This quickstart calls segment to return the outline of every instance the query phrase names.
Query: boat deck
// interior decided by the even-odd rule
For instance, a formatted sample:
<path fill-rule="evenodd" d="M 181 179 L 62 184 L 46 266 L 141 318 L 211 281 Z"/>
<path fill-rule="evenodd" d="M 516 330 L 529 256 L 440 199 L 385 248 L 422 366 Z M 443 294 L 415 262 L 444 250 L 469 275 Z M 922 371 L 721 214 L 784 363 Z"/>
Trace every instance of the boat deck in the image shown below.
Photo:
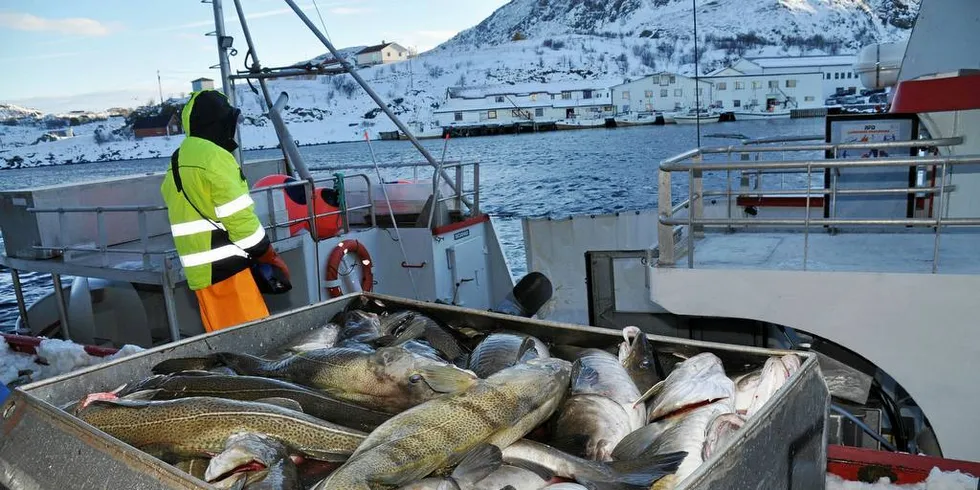
<path fill-rule="evenodd" d="M 802 232 L 747 233 L 739 232 L 732 234 L 710 233 L 695 243 L 694 268 L 731 268 L 761 270 L 804 270 L 804 248 L 807 248 L 806 269 L 812 271 L 907 273 L 933 273 L 935 234 L 922 232 L 894 233 L 842 233 L 834 235 L 819 231 L 810 233 L 808 240 Z M 937 272 L 947 274 L 980 274 L 980 230 L 963 230 L 959 232 L 943 233 L 940 238 L 939 257 Z M 678 260 L 678 267 L 686 266 L 688 260 L 682 255 Z"/>

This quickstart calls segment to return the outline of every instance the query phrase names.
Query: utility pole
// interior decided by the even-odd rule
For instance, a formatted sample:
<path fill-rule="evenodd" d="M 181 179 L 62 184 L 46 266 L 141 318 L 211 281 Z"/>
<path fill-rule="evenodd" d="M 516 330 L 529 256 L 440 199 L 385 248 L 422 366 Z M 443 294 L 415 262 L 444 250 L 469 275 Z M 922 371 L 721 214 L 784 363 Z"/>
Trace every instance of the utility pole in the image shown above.
<path fill-rule="evenodd" d="M 159 69 L 157 70 L 158 82 L 158 86 L 160 98 L 161 112 L 162 113 L 164 109 L 163 104 L 164 103 L 162 89 L 162 83 Z M 166 124 L 166 128 L 167 136 L 171 136 L 169 129 L 169 119 Z"/>

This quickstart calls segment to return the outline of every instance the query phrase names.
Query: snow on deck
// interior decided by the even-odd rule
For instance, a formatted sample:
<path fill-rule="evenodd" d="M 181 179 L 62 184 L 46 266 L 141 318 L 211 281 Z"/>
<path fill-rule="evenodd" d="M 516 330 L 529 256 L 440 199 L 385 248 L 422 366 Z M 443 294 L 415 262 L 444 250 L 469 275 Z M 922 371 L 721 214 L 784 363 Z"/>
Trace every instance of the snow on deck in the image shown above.
<path fill-rule="evenodd" d="M 910 273 L 932 273 L 935 235 L 926 233 L 845 233 L 830 235 L 822 231 L 813 231 L 809 234 L 807 270 L 815 271 Z M 803 270 L 805 234 L 801 232 L 784 233 L 738 233 L 727 235 L 710 233 L 695 244 L 694 262 L 695 268 L 723 268 L 767 270 Z M 976 252 L 980 247 L 980 232 L 970 233 L 950 233 L 941 235 L 938 272 L 953 274 L 980 274 L 980 257 Z M 680 256 L 677 264 L 686 264 L 686 256 Z"/>
<path fill-rule="evenodd" d="M 884 477 L 878 483 L 869 483 L 846 481 L 835 475 L 827 474 L 826 485 L 827 490 L 976 490 L 978 486 L 978 478 L 957 471 L 951 472 L 944 472 L 934 467 L 925 482 L 899 485 L 889 483 L 888 479 Z"/>
<path fill-rule="evenodd" d="M 6 385 L 20 379 L 27 382 L 33 382 L 71 372 L 92 365 L 113 360 L 139 352 L 145 349 L 134 345 L 125 345 L 115 354 L 102 358 L 88 354 L 82 345 L 69 341 L 57 339 L 43 339 L 37 349 L 37 355 L 31 355 L 13 351 L 5 341 L 0 341 L 0 382 Z M 46 364 L 39 363 L 43 359 Z"/>

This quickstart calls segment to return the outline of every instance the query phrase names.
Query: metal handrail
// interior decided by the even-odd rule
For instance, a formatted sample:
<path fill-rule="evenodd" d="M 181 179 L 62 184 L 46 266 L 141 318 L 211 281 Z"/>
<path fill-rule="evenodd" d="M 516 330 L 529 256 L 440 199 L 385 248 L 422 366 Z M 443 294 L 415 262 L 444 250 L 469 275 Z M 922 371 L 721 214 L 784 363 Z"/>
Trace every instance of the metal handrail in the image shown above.
<path fill-rule="evenodd" d="M 832 231 L 841 226 L 868 227 L 892 226 L 906 228 L 916 227 L 933 228 L 936 234 L 933 257 L 933 274 L 938 270 L 940 234 L 945 227 L 980 227 L 980 218 L 949 218 L 943 216 L 946 198 L 955 188 L 948 180 L 950 167 L 980 163 L 980 155 L 829 159 L 804 158 L 795 160 L 750 161 L 747 153 L 778 152 L 826 152 L 835 156 L 842 150 L 863 150 L 897 148 L 904 149 L 947 147 L 962 144 L 962 137 L 868 143 L 856 143 L 758 146 L 762 144 L 785 143 L 822 139 L 816 135 L 778 138 L 744 139 L 742 145 L 693 149 L 664 160 L 659 165 L 659 211 L 658 224 L 659 252 L 658 265 L 675 265 L 675 229 L 687 228 L 686 247 L 689 269 L 694 267 L 694 239 L 701 236 L 706 228 L 725 228 L 732 232 L 736 228 L 759 226 L 776 227 L 802 227 L 806 233 L 803 244 L 803 270 L 807 267 L 810 227 L 827 227 Z M 838 195 L 907 195 L 936 196 L 936 215 L 925 218 L 869 219 L 836 217 L 836 207 L 831 206 L 831 217 L 811 217 L 811 199 L 815 196 L 829 197 L 834 204 Z M 943 175 L 936 183 L 928 187 L 858 188 L 840 189 L 834 184 L 826 188 L 810 188 L 814 170 L 860 168 L 895 167 L 934 167 Z M 806 196 L 806 216 L 799 218 L 736 218 L 732 216 L 733 197 L 764 196 Z M 761 174 L 786 173 L 805 174 L 807 189 L 762 189 Z M 670 176 L 674 172 L 689 173 L 688 198 L 678 205 L 672 205 Z M 708 196 L 724 196 L 728 202 L 728 218 L 705 218 L 703 199 Z M 704 190 L 703 177 L 705 171 L 727 171 L 728 184 L 725 190 Z M 739 171 L 743 177 L 742 189 L 732 189 L 732 171 Z M 704 155 L 728 154 L 728 161 L 704 162 Z M 746 174 L 757 176 L 754 188 L 747 188 Z M 689 209 L 685 216 L 675 217 L 684 208 Z M 742 160 L 733 160 L 737 154 Z"/>

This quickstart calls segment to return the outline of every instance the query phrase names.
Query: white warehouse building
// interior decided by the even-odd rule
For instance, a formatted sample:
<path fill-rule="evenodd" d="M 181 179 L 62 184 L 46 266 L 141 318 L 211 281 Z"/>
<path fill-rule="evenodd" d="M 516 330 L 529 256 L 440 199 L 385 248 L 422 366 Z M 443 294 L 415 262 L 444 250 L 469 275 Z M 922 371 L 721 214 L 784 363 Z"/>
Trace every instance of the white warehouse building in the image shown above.
<path fill-rule="evenodd" d="M 433 112 L 436 126 L 488 125 L 492 124 L 505 125 L 520 123 L 548 123 L 565 120 L 603 119 L 614 115 L 609 88 L 612 82 L 599 80 L 588 81 L 522 84 L 475 87 L 453 87 L 448 89 L 446 101 L 442 107 Z"/>
<path fill-rule="evenodd" d="M 693 78 L 666 72 L 660 72 L 616 85 L 611 89 L 613 100 L 617 113 L 621 114 L 638 113 L 651 113 L 657 111 L 674 111 L 695 107 L 695 82 Z M 706 107 L 711 104 L 711 82 L 701 78 L 698 85 L 701 91 L 698 95 L 701 107 Z"/>
<path fill-rule="evenodd" d="M 765 57 L 742 58 L 728 68 L 717 70 L 707 75 L 751 74 L 821 73 L 822 81 L 822 99 L 828 98 L 838 93 L 847 92 L 858 92 L 863 86 L 853 68 L 856 59 L 856 55 L 836 55 L 832 56 Z"/>
<path fill-rule="evenodd" d="M 811 73 L 757 74 L 752 75 L 740 74 L 715 75 L 703 78 L 712 83 L 710 105 L 723 111 L 741 110 L 764 111 L 771 108 L 784 109 L 806 109 L 823 107 L 822 84 L 823 76 L 819 71 Z"/>
<path fill-rule="evenodd" d="M 794 109 L 802 109 L 822 107 L 822 73 L 763 74 L 742 74 L 727 69 L 724 74 L 700 77 L 698 81 L 699 93 L 695 94 L 695 80 L 691 77 L 665 72 L 658 73 L 617 85 L 612 88 L 613 101 L 619 114 L 681 111 L 696 107 L 720 109 L 724 111 L 741 110 L 763 111 L 771 107 Z"/>

